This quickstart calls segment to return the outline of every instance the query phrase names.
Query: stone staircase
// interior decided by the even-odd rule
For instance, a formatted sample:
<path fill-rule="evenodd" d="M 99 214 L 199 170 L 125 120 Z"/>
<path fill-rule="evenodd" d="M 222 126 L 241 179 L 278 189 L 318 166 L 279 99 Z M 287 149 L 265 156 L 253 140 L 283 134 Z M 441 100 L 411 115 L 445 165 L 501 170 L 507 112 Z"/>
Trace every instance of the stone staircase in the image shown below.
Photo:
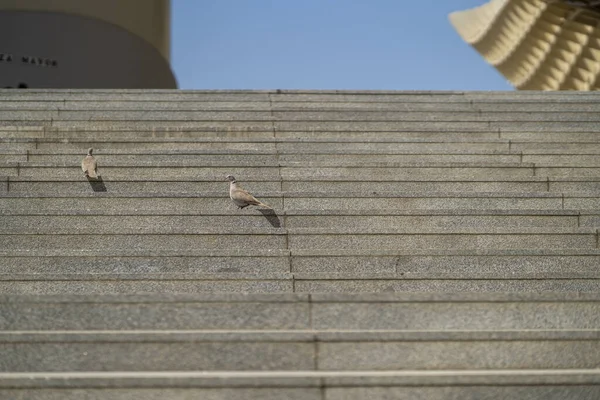
<path fill-rule="evenodd" d="M 393 399 L 600 399 L 600 115 L 600 95 L 592 93 L 480 92 L 221 91 L 0 91 L 0 399 L 276 399 L 289 400 Z M 241 184 L 275 209 L 237 209 L 228 198 L 227 174 L 234 174 Z M 88 147 L 94 147 L 101 180 L 88 182 L 79 166 Z"/>

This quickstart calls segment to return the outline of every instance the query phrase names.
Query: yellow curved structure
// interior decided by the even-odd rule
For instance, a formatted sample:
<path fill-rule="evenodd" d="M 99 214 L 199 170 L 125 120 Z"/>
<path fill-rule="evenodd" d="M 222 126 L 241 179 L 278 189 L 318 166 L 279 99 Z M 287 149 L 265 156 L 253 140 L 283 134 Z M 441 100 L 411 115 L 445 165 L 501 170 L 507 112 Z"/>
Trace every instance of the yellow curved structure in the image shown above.
<path fill-rule="evenodd" d="M 462 38 L 471 45 L 519 90 L 600 90 L 600 1 L 516 0 L 492 0 L 477 8 L 452 13 L 449 17 L 451 23 Z"/>

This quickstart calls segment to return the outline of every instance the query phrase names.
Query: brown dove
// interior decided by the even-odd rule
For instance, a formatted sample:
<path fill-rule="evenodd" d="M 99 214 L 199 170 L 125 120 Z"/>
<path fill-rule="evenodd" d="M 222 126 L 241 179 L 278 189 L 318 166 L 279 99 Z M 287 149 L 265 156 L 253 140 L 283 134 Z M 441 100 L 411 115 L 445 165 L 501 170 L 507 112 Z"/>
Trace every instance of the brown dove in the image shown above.
<path fill-rule="evenodd" d="M 225 178 L 230 182 L 230 197 L 233 202 L 238 206 L 238 208 L 242 209 L 250 205 L 261 206 L 271 209 L 273 208 L 261 202 L 255 198 L 252 194 L 245 190 L 240 187 L 236 180 L 234 176 L 229 175 Z"/>
<path fill-rule="evenodd" d="M 94 148 L 89 148 L 87 155 L 82 161 L 81 166 L 85 176 L 90 178 L 97 179 L 97 163 L 92 153 Z"/>

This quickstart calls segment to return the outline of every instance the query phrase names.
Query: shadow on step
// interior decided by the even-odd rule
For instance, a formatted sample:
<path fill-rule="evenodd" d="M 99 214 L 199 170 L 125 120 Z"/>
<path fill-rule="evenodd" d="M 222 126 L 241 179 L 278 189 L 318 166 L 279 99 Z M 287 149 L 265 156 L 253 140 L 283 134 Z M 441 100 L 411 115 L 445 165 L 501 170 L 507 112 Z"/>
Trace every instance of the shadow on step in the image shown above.
<path fill-rule="evenodd" d="M 272 226 L 277 228 L 281 227 L 281 223 L 279 218 L 273 209 L 259 209 L 259 210 Z"/>
<path fill-rule="evenodd" d="M 101 176 L 98 176 L 97 179 L 87 177 L 89 183 L 91 187 L 94 192 L 106 192 L 107 190 L 105 185 L 104 184 Z"/>

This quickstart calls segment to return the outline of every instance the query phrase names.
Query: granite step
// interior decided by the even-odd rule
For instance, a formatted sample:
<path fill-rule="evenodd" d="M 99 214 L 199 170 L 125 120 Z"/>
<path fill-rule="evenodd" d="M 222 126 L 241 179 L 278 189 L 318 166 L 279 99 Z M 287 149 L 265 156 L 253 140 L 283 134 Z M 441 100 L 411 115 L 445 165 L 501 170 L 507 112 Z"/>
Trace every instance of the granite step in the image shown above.
<path fill-rule="evenodd" d="M 11 317 L 0 321 L 0 330 L 29 332 L 62 331 L 188 330 L 246 330 L 276 332 L 295 330 L 308 331 L 350 331 L 365 330 L 375 333 L 392 330 L 423 331 L 590 330 L 600 328 L 599 310 L 600 302 L 597 293 L 552 293 L 544 294 L 492 293 L 446 293 L 312 294 L 244 294 L 226 293 L 175 295 L 160 294 L 148 295 L 47 295 L 41 296 L 19 295 L 0 295 L 0 307 L 3 315 Z"/>
<path fill-rule="evenodd" d="M 372 249 L 404 250 L 415 249 L 437 249 L 441 250 L 454 249 L 542 249 L 546 248 L 567 249 L 596 249 L 598 245 L 598 234 L 596 228 L 524 227 L 494 228 L 495 227 L 431 229 L 424 228 L 392 229 L 378 229 L 355 232 L 344 229 L 286 228 L 270 228 L 216 229 L 205 228 L 188 233 L 180 233 L 178 229 L 173 229 L 173 233 L 145 233 L 141 232 L 121 234 L 111 233 L 101 234 L 80 233 L 74 230 L 68 230 L 69 233 L 52 233 L 0 234 L 0 247 L 11 249 L 43 249 L 81 247 L 83 242 L 93 246 L 100 246 L 108 251 L 132 247 L 141 250 L 150 250 L 157 246 L 173 250 L 191 248 L 214 249 L 234 248 L 239 249 L 269 248 L 274 249 L 341 249 L 350 248 L 363 250 Z"/>
<path fill-rule="evenodd" d="M 332 276 L 374 276 L 403 278 L 455 276 L 476 279 L 493 276 L 507 279 L 514 276 L 530 277 L 536 274 L 558 277 L 567 277 L 570 273 L 580 276 L 595 276 L 600 258 L 600 249 L 528 249 L 514 250 L 480 249 L 463 250 L 451 249 L 409 249 L 405 250 L 357 249 L 312 249 L 276 250 L 238 249 L 234 248 L 213 250 L 165 249 L 160 250 L 114 249 L 108 254 L 101 249 L 72 247 L 49 249 L 3 249 L 0 260 L 0 273 L 11 274 L 75 274 L 79 273 L 96 274 L 194 274 L 234 274 L 283 273 L 290 272 L 303 277 L 328 273 Z"/>
<path fill-rule="evenodd" d="M 0 111 L 41 110 L 64 111 L 164 111 L 289 111 L 386 111 L 409 112 L 413 111 L 446 112 L 492 112 L 496 113 L 511 112 L 552 112 L 565 113 L 574 112 L 581 113 L 597 111 L 597 104 L 589 101 L 555 103 L 544 101 L 528 101 L 524 99 L 509 99 L 491 98 L 480 101 L 469 100 L 449 102 L 429 101 L 394 102 L 352 101 L 343 102 L 337 101 L 324 102 L 320 101 L 307 101 L 281 100 L 274 99 L 259 101 L 251 101 L 165 100 L 158 95 L 154 100 L 121 99 L 107 100 L 100 100 L 96 99 L 82 100 L 73 99 L 65 100 L 53 100 L 37 101 L 37 99 L 25 100 L 11 99 L 5 96 L 0 101 Z"/>
<path fill-rule="evenodd" d="M 169 371 L 295 371 L 299 370 L 342 371 L 448 370 L 457 369 L 490 370 L 499 369 L 589 369 L 596 368 L 600 350 L 598 329 L 582 330 L 496 331 L 418 331 L 388 330 L 381 333 L 368 330 L 346 331 L 313 330 L 305 331 L 189 331 L 45 331 L 8 331 L 0 332 L 0 347 L 5 355 L 0 361 L 0 372 L 15 372 Z"/>
<path fill-rule="evenodd" d="M 422 179 L 437 177 L 482 179 L 492 175 L 498 178 L 545 176 L 545 172 L 559 176 L 569 176 L 573 175 L 596 176 L 600 175 L 600 167 L 578 167 L 536 168 L 534 164 L 508 163 L 439 163 L 435 164 L 375 163 L 368 165 L 336 166 L 326 162 L 283 162 L 268 164 L 245 162 L 226 162 L 198 163 L 194 165 L 184 163 L 156 166 L 151 163 L 127 163 L 104 165 L 98 157 L 98 169 L 100 175 L 120 179 L 131 176 L 133 169 L 138 174 L 160 179 L 172 179 L 196 177 L 201 179 L 221 177 L 232 174 L 237 177 L 250 176 L 263 176 L 273 180 L 323 177 L 351 179 L 369 179 L 375 175 L 388 180 L 392 177 Z M 54 178 L 75 178 L 82 175 L 80 161 L 74 165 L 60 165 L 32 163 L 12 163 L 0 164 L 0 175 L 32 177 L 51 174 Z"/>
<path fill-rule="evenodd" d="M 441 232 L 456 228 L 513 227 L 566 227 L 577 228 L 581 225 L 592 227 L 600 226 L 600 211 L 582 218 L 578 211 L 558 211 L 520 210 L 511 212 L 494 210 L 466 210 L 400 211 L 396 210 L 346 211 L 329 210 L 324 212 L 308 211 L 288 211 L 278 216 L 280 226 L 290 228 L 311 228 L 320 229 L 325 226 L 341 231 L 349 230 L 378 232 L 399 227 L 417 227 L 421 231 Z M 25 234 L 29 233 L 46 234 L 87 233 L 93 226 L 95 234 L 133 234 L 142 232 L 155 234 L 174 233 L 194 233 L 210 227 L 218 226 L 226 233 L 236 229 L 273 227 L 272 221 L 259 213 L 245 215 L 226 213 L 208 215 L 201 212 L 192 212 L 170 215 L 144 215 L 138 212 L 130 215 L 95 212 L 78 212 L 69 210 L 58 215 L 16 215 L 0 214 L 0 223 L 5 234 Z"/>
<path fill-rule="evenodd" d="M 243 109 L 205 110 L 186 110 L 185 105 L 179 109 L 163 110 L 142 109 L 128 110 L 113 109 L 105 110 L 70 110 L 64 107 L 59 109 L 29 109 L 23 108 L 10 110 L 0 109 L 0 120 L 10 122 L 23 121 L 49 126 L 63 126 L 63 122 L 72 122 L 87 121 L 94 125 L 108 121 L 113 123 L 137 121 L 143 124 L 151 122 L 174 122 L 178 124 L 188 122 L 201 124 L 207 121 L 214 123 L 234 123 L 240 121 L 248 123 L 263 122 L 276 122 L 276 126 L 293 121 L 299 121 L 309 124 L 313 122 L 328 124 L 356 122 L 360 123 L 389 123 L 422 122 L 426 127 L 429 123 L 442 122 L 463 124 L 467 127 L 474 123 L 481 122 L 492 124 L 500 122 L 510 125 L 521 123 L 539 122 L 545 125 L 559 125 L 572 122 L 585 124 L 598 121 L 597 111 L 564 111 L 557 109 L 546 111 L 528 111 L 514 110 L 501 112 L 496 110 L 490 111 L 474 110 L 468 106 L 460 110 L 447 111 L 439 110 L 434 111 L 428 110 L 401 110 L 385 111 L 370 109 L 342 111 L 328 109 L 312 110 L 283 110 L 279 109 L 247 110 Z"/>
<path fill-rule="evenodd" d="M 513 164 L 523 162 L 521 154 L 494 153 L 484 154 L 376 154 L 359 154 L 349 153 L 342 150 L 335 153 L 321 154 L 285 154 L 272 151 L 268 153 L 264 152 L 258 153 L 247 152 L 223 151 L 211 153 L 186 153 L 182 152 L 160 153 L 139 152 L 130 154 L 109 153 L 95 151 L 95 157 L 105 165 L 129 163 L 150 163 L 158 166 L 185 163 L 196 165 L 200 163 L 213 163 L 217 161 L 240 163 L 256 163 L 273 164 L 278 162 L 283 163 L 297 163 L 326 162 L 331 165 L 346 165 L 350 166 L 362 164 L 385 163 L 448 163 L 452 162 L 465 163 L 508 163 Z M 23 152 L 19 154 L 0 154 L 0 163 L 29 162 L 39 164 L 74 165 L 81 161 L 83 156 L 82 152 L 70 154 L 42 154 L 37 152 Z M 555 158 L 565 165 L 572 165 L 578 163 L 585 165 L 594 165 L 594 156 L 569 155 L 571 156 L 531 156 L 532 162 L 548 162 Z M 582 157 L 580 162 L 577 157 Z"/>
<path fill-rule="evenodd" d="M 500 192 L 492 193 L 454 192 L 433 192 L 397 194 L 393 193 L 340 193 L 299 192 L 273 193 L 263 192 L 257 187 L 254 194 L 275 209 L 275 214 L 292 210 L 366 210 L 434 210 L 438 209 L 453 210 L 501 210 L 564 210 L 597 209 L 600 201 L 595 193 L 587 192 L 566 194 L 541 192 L 533 193 Z M 0 214 L 15 215 L 64 212 L 64 210 L 89 211 L 96 213 L 114 213 L 116 209 L 122 214 L 150 213 L 167 215 L 192 213 L 217 214 L 229 213 L 233 215 L 260 215 L 268 210 L 259 208 L 237 209 L 229 198 L 227 186 L 224 182 L 222 192 L 192 193 L 127 193 L 95 192 L 90 188 L 88 192 L 75 195 L 57 193 L 39 195 L 35 194 L 3 193 L 0 197 Z"/>
<path fill-rule="evenodd" d="M 387 192 L 400 193 L 423 192 L 514 192 L 527 193 L 551 191 L 556 192 L 579 192 L 600 190 L 600 179 L 590 178 L 585 181 L 575 181 L 571 178 L 564 180 L 550 180 L 539 177 L 512 179 L 508 181 L 495 181 L 492 176 L 485 180 L 421 180 L 403 179 L 384 181 L 360 180 L 349 181 L 325 180 L 308 180 L 260 181 L 260 176 L 244 180 L 244 185 L 257 193 L 263 193 L 280 191 L 287 192 L 297 191 L 331 193 L 366 192 Z M 224 190 L 223 182 L 219 181 L 193 178 L 165 180 L 134 178 L 116 180 L 109 177 L 103 177 L 104 186 L 112 193 L 195 193 L 218 192 Z M 0 177 L 0 192 L 18 194 L 68 194 L 75 195 L 90 191 L 90 183 L 80 177 L 73 179 L 61 179 L 50 176 L 24 177 Z"/>
<path fill-rule="evenodd" d="M 0 374 L 0 396 L 17 400 L 77 400 L 83 397 L 92 400 L 106 399 L 125 400 L 140 398 L 151 400 L 194 398 L 210 400 L 233 399 L 260 400 L 348 400 L 406 398 L 438 400 L 454 399 L 477 400 L 484 398 L 525 398 L 533 400 L 557 400 L 570 399 L 593 400 L 600 396 L 599 376 L 595 369 L 549 370 L 528 370 L 493 370 L 487 371 L 457 370 L 435 371 L 358 371 L 354 372 L 282 371 L 248 372 L 219 371 L 215 372 L 155 372 L 113 373 L 109 372 L 21 373 L 10 373 Z"/>

